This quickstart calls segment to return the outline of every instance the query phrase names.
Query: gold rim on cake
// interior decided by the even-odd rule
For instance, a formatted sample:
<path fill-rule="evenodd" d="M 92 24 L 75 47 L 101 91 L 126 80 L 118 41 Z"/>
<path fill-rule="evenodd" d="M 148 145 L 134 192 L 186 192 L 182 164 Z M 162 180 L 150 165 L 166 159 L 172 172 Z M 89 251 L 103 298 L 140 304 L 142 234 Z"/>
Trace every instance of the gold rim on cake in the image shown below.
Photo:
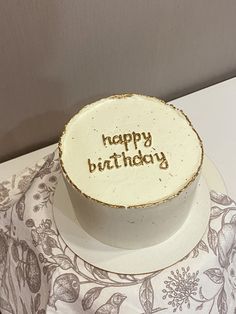
<path fill-rule="evenodd" d="M 91 200 L 109 207 L 118 208 L 142 208 L 155 206 L 166 202 L 176 197 L 181 193 L 192 183 L 193 183 L 198 176 L 202 167 L 204 154 L 203 144 L 201 139 L 199 135 L 193 126 L 191 122 L 187 116 L 182 110 L 177 108 L 173 104 L 169 104 L 162 100 L 152 96 L 147 96 L 136 94 L 132 94 L 130 93 L 128 94 L 113 95 L 106 98 L 115 99 L 119 99 L 126 98 L 134 96 L 141 96 L 147 98 L 155 99 L 159 101 L 165 105 L 171 107 L 178 112 L 179 112 L 184 116 L 188 123 L 191 128 L 197 136 L 201 150 L 201 156 L 199 166 L 195 172 L 184 186 L 175 193 L 158 201 L 135 205 L 127 206 L 107 203 L 92 197 L 82 191 L 78 187 L 70 178 L 66 170 L 65 169 L 64 164 L 62 158 L 63 153 L 62 146 L 62 139 L 66 132 L 67 127 L 73 118 L 81 113 L 81 111 L 93 104 L 93 103 L 88 104 L 79 110 L 69 121 L 65 126 L 62 134 L 59 140 L 58 146 L 59 154 L 59 158 L 62 171 L 65 177 L 70 184 L 78 191 L 87 198 Z"/>

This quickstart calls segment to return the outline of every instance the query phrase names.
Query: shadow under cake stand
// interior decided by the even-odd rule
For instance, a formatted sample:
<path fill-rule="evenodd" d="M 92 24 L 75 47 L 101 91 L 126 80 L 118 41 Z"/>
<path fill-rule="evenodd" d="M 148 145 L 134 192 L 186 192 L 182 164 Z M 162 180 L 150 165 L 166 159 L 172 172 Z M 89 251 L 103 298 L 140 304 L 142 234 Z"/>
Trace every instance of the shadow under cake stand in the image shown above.
<path fill-rule="evenodd" d="M 179 261 L 187 255 L 197 244 L 201 239 L 207 228 L 210 212 L 210 191 L 215 190 L 223 193 L 227 193 L 223 179 L 213 162 L 205 155 L 201 176 L 197 187 L 189 214 L 186 220 L 180 229 L 173 235 L 165 241 L 152 246 L 140 249 L 123 249 L 110 246 L 102 243 L 91 236 L 82 228 L 75 214 L 66 186 L 62 177 L 59 179 L 55 194 L 53 209 L 54 219 L 60 234 L 63 240 L 69 248 L 83 260 L 99 268 L 112 272 L 126 274 L 139 274 L 153 272 L 167 267 Z"/>

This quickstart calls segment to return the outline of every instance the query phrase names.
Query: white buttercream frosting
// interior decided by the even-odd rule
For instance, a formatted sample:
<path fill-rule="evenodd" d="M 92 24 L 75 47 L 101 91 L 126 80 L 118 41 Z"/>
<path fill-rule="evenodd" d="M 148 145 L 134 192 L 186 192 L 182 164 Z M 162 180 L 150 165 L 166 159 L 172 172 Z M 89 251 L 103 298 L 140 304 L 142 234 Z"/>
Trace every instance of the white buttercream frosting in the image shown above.
<path fill-rule="evenodd" d="M 112 97 L 103 99 L 85 107 L 69 121 L 60 140 L 61 160 L 67 176 L 80 191 L 91 198 L 111 205 L 127 207 L 157 203 L 172 197 L 177 194 L 193 179 L 201 166 L 203 153 L 200 139 L 187 118 L 181 111 L 154 98 L 138 95 L 133 95 L 128 97 Z M 105 168 L 102 172 L 100 167 Z"/>

